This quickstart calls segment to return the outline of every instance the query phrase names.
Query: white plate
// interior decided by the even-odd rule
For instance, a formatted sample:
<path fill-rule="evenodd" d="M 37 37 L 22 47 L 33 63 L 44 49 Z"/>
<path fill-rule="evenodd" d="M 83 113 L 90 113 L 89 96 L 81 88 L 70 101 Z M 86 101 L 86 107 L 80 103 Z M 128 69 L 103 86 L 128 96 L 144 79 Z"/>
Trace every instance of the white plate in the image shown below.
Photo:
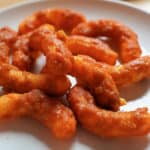
<path fill-rule="evenodd" d="M 50 134 L 49 130 L 38 123 L 32 120 L 24 119 L 17 119 L 19 120 L 0 122 L 0 150 L 51 150 L 49 149 L 58 150 L 92 150 L 90 149 L 99 150 L 134 150 L 146 150 L 150 149 L 150 136 L 142 137 L 120 139 L 107 139 L 99 138 L 88 133 L 82 129 L 78 130 L 76 137 L 69 141 L 58 141 Z M 51 7 L 65 7 L 79 11 L 83 13 L 90 19 L 107 18 L 116 19 L 128 25 L 132 28 L 138 33 L 140 42 L 145 54 L 150 53 L 150 34 L 150 15 L 133 7 L 129 5 L 124 5 L 120 3 L 108 1 L 88 0 L 51 0 L 47 1 L 43 1 L 20 4 L 1 11 L 0 14 L 0 26 L 8 25 L 16 29 L 19 22 L 26 16 L 30 14 L 34 11 L 44 8 Z M 130 100 L 128 105 L 122 108 L 122 110 L 129 110 L 133 109 L 137 107 L 148 106 L 150 107 L 150 80 L 146 80 L 131 87 L 124 89 L 122 93 L 123 96 Z"/>

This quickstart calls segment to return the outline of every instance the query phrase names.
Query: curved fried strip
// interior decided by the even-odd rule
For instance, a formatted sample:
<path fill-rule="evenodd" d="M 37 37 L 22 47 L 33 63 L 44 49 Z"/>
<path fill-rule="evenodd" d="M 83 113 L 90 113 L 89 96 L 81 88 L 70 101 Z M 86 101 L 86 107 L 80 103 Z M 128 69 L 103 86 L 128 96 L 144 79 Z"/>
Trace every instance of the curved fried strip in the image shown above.
<path fill-rule="evenodd" d="M 13 44 L 17 37 L 17 33 L 13 30 L 8 27 L 4 27 L 0 29 L 0 61 L 7 63 L 9 62 L 9 55 L 12 44 Z"/>
<path fill-rule="evenodd" d="M 51 95 L 57 96 L 62 95 L 64 95 L 66 92 L 70 87 L 70 82 L 68 78 L 64 76 L 54 76 L 50 74 L 35 74 L 28 72 L 24 71 L 20 71 L 17 67 L 7 64 L 3 63 L 0 62 L 0 85 L 7 89 L 14 91 L 24 93 L 22 92 L 27 92 L 33 89 L 39 89 Z"/>
<path fill-rule="evenodd" d="M 82 55 L 78 56 L 80 57 L 85 61 L 92 64 L 95 64 L 97 67 L 105 69 L 112 77 L 118 87 L 121 87 L 126 86 L 132 84 L 136 82 L 138 82 L 146 78 L 149 78 L 150 76 L 150 56 L 143 56 L 123 65 L 113 66 L 106 64 L 98 62 L 97 62 L 93 59 L 87 56 Z"/>
<path fill-rule="evenodd" d="M 40 51 L 38 47 L 36 50 L 34 50 L 32 49 L 29 44 L 30 38 L 34 31 L 30 32 L 26 34 L 19 36 L 18 37 L 16 41 L 13 45 L 12 55 L 13 59 L 12 60 L 12 64 L 18 67 L 19 69 L 29 71 L 27 70 L 31 70 L 36 59 L 40 54 Z M 40 27 L 36 29 L 36 30 L 40 31 L 38 30 L 45 32 L 54 32 L 55 30 L 53 26 L 46 24 L 45 24 Z"/>
<path fill-rule="evenodd" d="M 115 39 L 118 46 L 120 50 L 120 58 L 123 63 L 125 63 L 137 58 L 140 57 L 141 53 L 141 49 L 138 40 L 137 35 L 128 27 L 116 21 L 112 20 L 99 20 L 97 21 L 93 21 L 79 24 L 78 26 L 73 29 L 72 34 L 82 35 L 94 37 L 99 36 L 106 36 Z"/>
<path fill-rule="evenodd" d="M 115 82 L 118 87 L 126 86 L 133 83 L 140 81 L 146 78 L 149 78 L 150 76 L 150 56 L 144 56 L 140 58 L 138 58 L 126 64 L 117 66 L 110 68 L 110 73 L 113 78 Z"/>
<path fill-rule="evenodd" d="M 38 90 L 32 90 L 31 92 L 23 94 L 17 94 L 13 93 L 6 95 L 0 97 L 0 120 L 5 119 L 27 116 L 31 117 L 39 121 L 44 125 L 48 127 L 56 138 L 63 139 L 68 139 L 74 136 L 76 129 L 76 121 L 73 114 L 71 110 L 62 104 L 61 103 L 58 99 L 55 99 L 48 97 Z"/>
<path fill-rule="evenodd" d="M 92 92 L 96 99 L 96 100 L 101 107 L 114 110 L 118 110 L 121 103 L 119 95 L 119 93 L 113 80 L 111 76 L 102 68 L 97 67 L 96 65 L 83 60 L 82 57 L 78 56 L 74 56 L 73 70 L 72 70 L 71 74 L 81 81 L 82 81 L 82 85 L 88 89 Z"/>
<path fill-rule="evenodd" d="M 78 120 L 85 129 L 94 134 L 103 137 L 119 137 L 136 136 L 140 136 L 148 134 L 150 131 L 150 114 L 148 113 L 146 108 L 136 109 L 138 110 L 127 112 L 114 112 L 101 109 L 96 106 L 94 102 L 94 98 L 90 95 L 90 93 L 86 91 L 82 88 L 78 86 L 75 86 L 70 92 L 69 97 L 68 99 L 71 106 L 71 107 L 76 115 Z"/>
<path fill-rule="evenodd" d="M 77 25 L 82 22 L 85 22 L 86 19 L 85 18 L 83 15 L 77 12 L 67 9 L 46 9 L 37 12 L 28 17 L 21 22 L 19 26 L 19 34 L 24 34 L 31 31 L 36 28 L 42 25 L 42 24 L 46 24 L 46 23 L 54 25 L 56 29 L 62 29 L 68 32 L 69 32 Z"/>
<path fill-rule="evenodd" d="M 34 31 L 30 38 L 30 43 L 29 41 L 30 47 L 34 50 L 40 50 L 45 54 L 46 58 L 46 64 L 43 69 L 42 72 L 45 73 L 45 72 L 48 73 L 48 72 L 50 73 L 62 75 L 63 73 L 63 75 L 69 72 L 72 68 L 72 55 L 71 53 L 65 45 L 63 41 L 61 41 L 57 36 L 57 32 L 56 34 L 50 30 L 42 30 L 42 27 Z"/>
<path fill-rule="evenodd" d="M 76 55 L 79 54 L 84 54 L 90 56 L 98 61 L 100 61 L 113 65 L 115 64 L 118 56 L 117 53 L 112 51 L 108 45 L 101 41 L 97 39 L 85 37 L 83 36 L 77 36 L 73 35 L 75 36 L 69 36 L 66 41 L 66 44 L 71 52 Z"/>

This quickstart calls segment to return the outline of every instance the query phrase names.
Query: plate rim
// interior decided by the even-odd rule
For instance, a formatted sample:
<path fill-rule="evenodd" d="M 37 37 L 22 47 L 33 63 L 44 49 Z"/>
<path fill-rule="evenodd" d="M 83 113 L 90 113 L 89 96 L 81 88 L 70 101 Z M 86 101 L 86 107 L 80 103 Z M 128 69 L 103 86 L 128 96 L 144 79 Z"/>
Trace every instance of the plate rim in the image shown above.
<path fill-rule="evenodd" d="M 116 5 L 121 7 L 122 6 L 126 8 L 134 10 L 146 15 L 150 17 L 150 13 L 147 12 L 139 8 L 138 8 L 132 4 L 126 3 L 127 2 L 118 1 L 102 0 L 91 0 L 89 1 L 101 2 L 99 3 L 104 2 L 110 4 L 116 4 Z M 31 4 L 34 5 L 32 4 L 41 3 L 48 2 L 57 1 L 55 0 L 33 0 L 27 1 L 27 0 L 24 2 L 19 2 L 18 4 L 14 4 L 5 8 L 2 8 L 0 11 L 0 13 L 6 13 L 8 11 L 14 10 L 15 8 L 18 9 L 16 8 L 27 6 Z M 71 139 L 76 146 L 78 142 L 75 141 L 74 143 L 75 138 Z M 14 140 L 15 138 L 15 142 L 13 141 L 15 144 L 13 145 L 15 145 L 17 140 L 19 136 L 16 138 L 15 136 Z M 94 146 L 90 147 L 89 146 L 88 144 L 89 149 L 90 148 L 92 148 L 90 149 L 94 148 Z M 79 149 L 81 148 L 82 150 L 82 148 L 83 147 L 79 147 Z M 84 145 L 88 145 L 83 143 L 82 143 Z M 85 1 L 87 0 L 83 0 L 81 1 Z M 79 129 L 77 132 L 79 133 Z M 106 149 L 104 147 L 104 146 L 102 148 Z M 23 143 L 22 143 L 23 145 L 25 144 Z M 73 148 L 76 149 L 76 147 Z M 10 141 L 9 139 L 9 141 L 8 144 Z M 96 143 L 98 144 L 97 141 Z M 34 142 L 33 145 L 35 144 Z M 125 144 L 120 144 L 123 145 Z M 33 148 L 34 150 L 34 145 Z M 84 149 L 85 149 L 87 148 L 83 148 Z M 56 0 L 58 1 L 60 0 Z M 15 131 L 14 133 L 16 133 Z M 97 137 L 96 139 L 98 139 Z M 50 148 L 49 146 L 48 148 Z M 90 138 L 89 139 L 90 141 Z M 26 142 L 26 139 L 25 140 Z M 41 140 L 40 141 L 41 143 Z M 39 141 L 38 142 L 39 144 Z M 42 142 L 43 144 L 43 141 Z M 103 142 L 104 144 L 104 141 Z M 28 145 L 28 142 L 27 143 Z M 21 147 L 22 149 L 22 146 Z M 3 150 L 3 147 L 2 148 Z"/>
<path fill-rule="evenodd" d="M 145 10 L 141 9 L 135 5 L 132 4 L 124 1 L 119 1 L 103 0 L 90 0 L 92 1 L 96 1 L 102 3 L 100 2 L 104 2 L 110 4 L 114 4 L 125 7 L 131 9 L 138 11 L 146 15 L 150 16 L 150 12 L 149 12 Z M 26 1 L 20 2 L 16 4 L 13 4 L 9 6 L 4 7 L 6 8 L 1 8 L 0 13 L 4 13 L 12 9 L 19 8 L 19 7 L 31 4 L 40 3 L 53 1 L 57 1 L 55 0 L 29 0 L 31 1 Z M 81 1 L 85 1 L 87 0 L 83 0 Z M 60 0 L 56 0 L 58 1 Z"/>

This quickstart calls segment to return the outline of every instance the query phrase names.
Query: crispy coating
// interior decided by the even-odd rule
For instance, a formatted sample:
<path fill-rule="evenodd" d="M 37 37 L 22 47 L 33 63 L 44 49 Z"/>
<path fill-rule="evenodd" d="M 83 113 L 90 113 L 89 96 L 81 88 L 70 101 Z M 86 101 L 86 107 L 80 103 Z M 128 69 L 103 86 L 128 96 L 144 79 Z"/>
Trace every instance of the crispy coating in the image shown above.
<path fill-rule="evenodd" d="M 0 61 L 7 63 L 9 62 L 9 55 L 12 45 L 16 39 L 17 37 L 17 33 L 13 30 L 8 27 L 4 27 L 0 29 Z"/>
<path fill-rule="evenodd" d="M 64 95 L 66 92 L 70 87 L 70 82 L 67 77 L 63 76 L 54 76 L 51 74 L 35 74 L 28 72 L 19 70 L 17 67 L 7 64 L 0 62 L 0 85 L 7 89 L 18 92 L 23 93 L 23 92 L 27 92 L 33 89 L 39 89 L 47 93 L 48 94 L 56 96 Z"/>
<path fill-rule="evenodd" d="M 24 34 L 26 35 L 18 36 L 18 37 L 12 48 L 12 64 L 18 67 L 19 69 L 24 70 L 30 70 L 32 65 L 33 65 L 32 63 L 33 61 L 30 56 L 30 49 L 28 44 L 29 42 L 29 38 L 30 34 Z"/>
<path fill-rule="evenodd" d="M 71 90 L 68 99 L 72 109 L 81 125 L 90 132 L 98 136 L 103 137 L 123 137 L 140 136 L 148 134 L 150 131 L 150 115 L 147 110 L 146 108 L 141 108 L 134 111 L 126 112 L 114 112 L 102 109 L 97 107 L 94 102 L 94 99 L 91 94 L 82 88 L 82 87 L 77 86 L 72 89 Z"/>
<path fill-rule="evenodd" d="M 102 69 L 100 69 L 89 63 L 84 62 L 78 57 L 73 57 L 71 53 L 69 51 L 67 47 L 65 47 L 64 43 L 57 38 L 57 34 L 46 32 L 41 31 L 39 30 L 40 31 L 35 31 L 30 38 L 30 46 L 34 49 L 41 49 L 46 54 L 47 58 L 46 66 L 44 68 L 42 72 L 46 73 L 50 72 L 54 74 L 68 74 L 68 73 L 74 76 L 78 79 L 78 78 L 83 81 L 85 86 L 89 88 L 95 95 L 100 106 L 111 109 L 115 110 L 119 110 L 118 109 L 121 104 L 118 91 L 112 78 L 107 72 Z M 89 75 L 86 77 L 82 76 L 85 72 Z"/>
<path fill-rule="evenodd" d="M 92 21 L 79 24 L 78 26 L 73 29 L 72 34 L 83 35 L 92 37 L 103 36 L 109 37 L 116 40 L 116 42 L 120 50 L 120 60 L 124 63 L 126 63 L 139 57 L 140 57 L 141 53 L 141 49 L 139 44 L 137 35 L 128 27 L 116 21 L 112 20 L 99 20 L 97 21 Z"/>
<path fill-rule="evenodd" d="M 76 129 L 76 121 L 73 114 L 71 110 L 62 104 L 61 103 L 58 99 L 50 98 L 45 95 L 39 90 L 33 90 L 29 92 L 24 94 L 19 94 L 13 93 L 6 95 L 0 97 L 0 120 L 13 118 L 27 116 L 31 117 L 39 121 L 44 125 L 48 127 L 56 138 L 63 139 L 68 139 L 74 136 Z"/>
<path fill-rule="evenodd" d="M 54 25 L 56 29 L 62 29 L 66 31 L 66 32 L 70 32 L 75 26 L 82 22 L 85 22 L 86 19 L 85 18 L 83 15 L 77 12 L 67 9 L 45 9 L 32 14 L 32 15 L 26 18 L 20 23 L 19 28 L 19 34 L 24 34 L 31 31 L 36 28 L 42 25 L 42 24 L 46 24 L 46 23 Z"/>
<path fill-rule="evenodd" d="M 112 77 L 115 82 L 118 88 L 119 87 L 127 86 L 136 82 L 138 82 L 146 78 L 149 78 L 150 76 L 150 56 L 143 56 L 127 63 L 122 65 L 114 66 L 109 65 L 104 63 L 97 62 L 93 59 L 90 57 L 82 55 L 79 56 L 86 62 L 93 64 L 95 64 L 97 67 L 105 69 Z"/>
<path fill-rule="evenodd" d="M 29 43 L 30 47 L 34 50 L 38 50 L 38 49 L 42 51 L 46 57 L 46 64 L 43 69 L 42 71 L 43 73 L 47 72 L 59 75 L 65 74 L 69 72 L 72 68 L 72 61 L 73 57 L 71 53 L 68 49 L 64 42 L 60 40 L 54 32 L 55 31 L 51 31 L 51 29 L 47 30 L 43 30 L 42 27 L 34 31 L 30 38 L 30 42 Z"/>
<path fill-rule="evenodd" d="M 113 68 L 108 67 L 110 68 L 110 73 L 113 78 L 115 82 L 118 87 L 126 86 L 132 84 L 136 82 L 138 82 L 146 78 L 149 78 L 150 76 L 150 56 L 145 56 L 138 58 L 123 65 L 115 66 L 111 67 Z"/>
<path fill-rule="evenodd" d="M 39 48 L 38 48 L 35 50 L 32 49 L 29 44 L 30 38 L 32 35 L 34 31 L 33 31 L 31 32 L 30 32 L 26 34 L 19 36 L 18 37 L 16 41 L 13 45 L 12 58 L 13 56 L 12 63 L 12 64 L 18 67 L 19 69 L 29 71 L 32 69 L 33 65 L 35 62 L 37 57 L 41 54 Z M 36 29 L 36 30 L 40 31 L 38 30 L 45 32 L 49 31 L 53 32 L 55 31 L 54 27 L 47 24 L 45 24 L 40 27 Z"/>
<path fill-rule="evenodd" d="M 7 63 L 9 62 L 9 57 L 10 47 L 4 42 L 0 42 L 0 61 Z"/>
<path fill-rule="evenodd" d="M 75 76 L 76 78 L 82 82 L 82 86 L 86 87 L 88 89 L 92 92 L 95 97 L 97 102 L 101 107 L 113 110 L 118 110 L 121 103 L 119 95 L 119 93 L 113 80 L 111 76 L 102 68 L 98 67 L 94 64 L 87 62 L 89 61 L 84 61 L 78 54 L 78 56 L 74 56 L 73 71 L 72 69 L 71 75 Z"/>
<path fill-rule="evenodd" d="M 108 45 L 101 41 L 97 39 L 82 36 L 74 35 L 73 36 L 69 36 L 66 41 L 66 44 L 71 52 L 75 55 L 80 54 L 82 54 L 90 56 L 98 61 L 100 61 L 113 65 L 115 64 L 118 56 L 116 52 L 112 51 Z"/>
<path fill-rule="evenodd" d="M 4 27 L 0 29 L 0 42 L 5 42 L 10 48 L 11 46 L 16 39 L 17 37 L 17 32 L 8 27 Z"/>
<path fill-rule="evenodd" d="M 17 69 L 20 68 L 23 70 L 28 70 L 31 65 L 36 57 L 37 57 L 38 51 L 34 52 L 36 53 L 30 51 L 29 44 L 29 38 L 31 35 L 31 33 L 18 37 L 15 43 L 13 45 L 13 43 L 16 38 L 16 32 L 8 28 L 2 28 L 0 31 L 0 49 L 1 47 L 0 56 L 0 83 L 4 88 L 8 90 L 13 91 L 21 92 L 21 93 L 29 91 L 33 89 L 40 89 L 49 94 L 57 96 L 58 95 L 64 95 L 69 88 L 70 86 L 70 81 L 64 76 L 55 76 L 51 74 L 35 74 Z M 10 47 L 12 47 L 13 61 L 13 65 L 14 63 L 16 66 L 20 66 L 18 68 L 8 64 L 9 62 L 9 55 Z M 54 28 L 49 25 L 44 25 L 40 28 L 45 31 L 47 30 L 54 31 Z"/>

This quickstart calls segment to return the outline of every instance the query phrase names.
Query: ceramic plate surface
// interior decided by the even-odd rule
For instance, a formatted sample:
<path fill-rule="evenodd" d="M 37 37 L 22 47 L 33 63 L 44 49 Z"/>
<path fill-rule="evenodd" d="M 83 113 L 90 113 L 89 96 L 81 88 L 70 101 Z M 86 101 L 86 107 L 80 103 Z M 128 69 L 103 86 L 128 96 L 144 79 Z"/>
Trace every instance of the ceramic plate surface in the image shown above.
<path fill-rule="evenodd" d="M 127 138 L 109 139 L 99 138 L 95 136 L 88 133 L 79 127 L 77 134 L 72 140 L 68 141 L 59 141 L 54 138 L 50 133 L 48 129 L 44 127 L 37 122 L 29 119 L 20 119 L 12 121 L 0 121 L 0 150 L 150 150 L 150 136 L 142 137 Z M 47 1 L 32 1 L 34 2 L 20 4 L 0 11 L 0 26 L 9 26 L 16 29 L 19 22 L 26 16 L 37 10 L 45 8 L 53 8 L 55 7 L 68 8 L 79 11 L 84 14 L 90 19 L 94 20 L 95 19 L 105 18 L 110 19 L 115 19 L 124 23 L 132 28 L 138 34 L 140 43 L 143 49 L 143 55 L 150 53 L 150 14 L 139 10 L 129 5 L 116 2 L 109 1 L 95 0 L 51 0 Z M 150 109 L 150 80 L 146 80 L 121 90 L 121 95 L 129 100 L 128 105 L 121 108 L 121 110 L 132 110 L 138 107 L 148 106 Z"/>

